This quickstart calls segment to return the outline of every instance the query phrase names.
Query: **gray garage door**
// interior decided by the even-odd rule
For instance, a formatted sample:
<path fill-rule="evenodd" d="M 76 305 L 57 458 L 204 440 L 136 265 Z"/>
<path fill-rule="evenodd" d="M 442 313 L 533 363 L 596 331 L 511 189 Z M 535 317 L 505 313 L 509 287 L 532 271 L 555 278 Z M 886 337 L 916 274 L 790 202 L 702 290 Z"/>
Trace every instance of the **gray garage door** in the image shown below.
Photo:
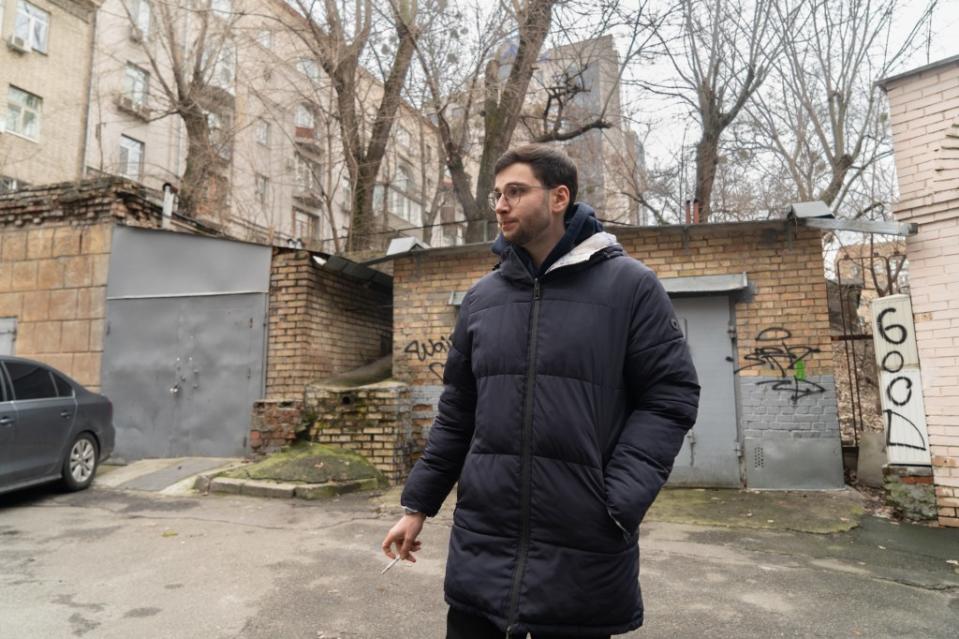
<path fill-rule="evenodd" d="M 116 455 L 126 459 L 185 456 L 235 456 L 245 453 L 252 404 L 263 395 L 265 330 L 271 249 L 267 247 L 174 233 L 117 227 L 114 234 L 107 295 L 107 327 L 104 344 L 102 390 L 114 402 L 114 420 L 117 430 Z"/>
<path fill-rule="evenodd" d="M 697 423 L 687 436 L 677 460 L 668 484 L 675 486 L 738 487 L 742 485 L 740 468 L 734 379 L 733 344 L 728 332 L 731 319 L 729 299 L 727 295 L 673 298 L 674 308 L 686 335 L 702 389 Z"/>

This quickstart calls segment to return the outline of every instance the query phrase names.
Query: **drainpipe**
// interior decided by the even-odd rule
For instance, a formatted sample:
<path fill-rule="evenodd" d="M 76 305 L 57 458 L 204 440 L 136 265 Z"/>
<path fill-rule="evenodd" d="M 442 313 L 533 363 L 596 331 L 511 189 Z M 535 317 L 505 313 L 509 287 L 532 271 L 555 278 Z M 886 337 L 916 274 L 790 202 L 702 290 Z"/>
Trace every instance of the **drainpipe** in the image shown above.
<path fill-rule="evenodd" d="M 78 179 L 85 177 L 86 155 L 90 142 L 90 132 L 89 127 L 92 104 L 93 82 L 94 76 L 93 69 L 95 61 L 96 41 L 96 36 L 98 24 L 98 7 L 93 5 L 89 43 L 89 61 L 86 80 L 86 92 L 82 117 L 82 126 L 83 136 L 80 146 L 77 175 Z"/>
<path fill-rule="evenodd" d="M 172 229 L 172 215 L 175 207 L 176 193 L 176 188 L 168 182 L 163 185 L 162 223 L 161 228 L 168 230 Z"/>

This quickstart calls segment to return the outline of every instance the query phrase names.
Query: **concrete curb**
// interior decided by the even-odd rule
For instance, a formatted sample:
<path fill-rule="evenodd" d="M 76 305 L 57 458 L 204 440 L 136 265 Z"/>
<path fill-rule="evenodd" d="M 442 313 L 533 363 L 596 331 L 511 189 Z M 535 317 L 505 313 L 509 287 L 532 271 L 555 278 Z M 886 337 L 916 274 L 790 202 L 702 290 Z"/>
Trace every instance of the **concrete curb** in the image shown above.
<path fill-rule="evenodd" d="M 309 500 L 323 499 L 358 491 L 373 490 L 379 487 L 378 479 L 371 478 L 342 482 L 329 482 L 321 484 L 309 484 L 220 477 L 217 472 L 198 475 L 193 488 L 205 494 L 212 493 L 229 494 L 271 498 L 297 498 Z"/>

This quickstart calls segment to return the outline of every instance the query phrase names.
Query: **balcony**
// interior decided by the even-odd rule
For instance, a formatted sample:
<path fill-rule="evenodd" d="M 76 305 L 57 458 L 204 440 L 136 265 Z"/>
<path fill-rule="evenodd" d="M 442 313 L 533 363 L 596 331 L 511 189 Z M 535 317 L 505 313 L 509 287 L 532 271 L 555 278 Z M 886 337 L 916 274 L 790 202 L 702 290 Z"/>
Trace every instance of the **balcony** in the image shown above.
<path fill-rule="evenodd" d="M 317 133 L 315 128 L 296 127 L 294 134 L 294 140 L 297 145 L 311 153 L 322 156 L 323 149 L 318 138 Z"/>
<path fill-rule="evenodd" d="M 124 94 L 119 94 L 116 98 L 116 104 L 119 110 L 132 115 L 144 121 L 149 121 L 152 116 L 152 110 L 143 103 L 136 101 L 128 95 Z"/>

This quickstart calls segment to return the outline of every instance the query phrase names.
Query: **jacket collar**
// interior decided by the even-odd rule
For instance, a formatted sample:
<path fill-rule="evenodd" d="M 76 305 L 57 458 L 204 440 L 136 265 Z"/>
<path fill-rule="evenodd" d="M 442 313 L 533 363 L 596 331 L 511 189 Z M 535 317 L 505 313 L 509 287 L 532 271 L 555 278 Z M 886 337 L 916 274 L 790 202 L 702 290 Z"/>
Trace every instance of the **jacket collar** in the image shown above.
<path fill-rule="evenodd" d="M 614 235 L 607 232 L 602 232 L 592 235 L 554 262 L 543 275 L 589 262 L 595 256 L 601 253 L 607 253 L 611 256 L 623 254 L 623 250 Z M 501 261 L 496 267 L 502 276 L 510 280 L 520 282 L 533 282 L 533 276 L 521 257 L 517 253 L 514 247 L 508 244 L 501 254 Z"/>

